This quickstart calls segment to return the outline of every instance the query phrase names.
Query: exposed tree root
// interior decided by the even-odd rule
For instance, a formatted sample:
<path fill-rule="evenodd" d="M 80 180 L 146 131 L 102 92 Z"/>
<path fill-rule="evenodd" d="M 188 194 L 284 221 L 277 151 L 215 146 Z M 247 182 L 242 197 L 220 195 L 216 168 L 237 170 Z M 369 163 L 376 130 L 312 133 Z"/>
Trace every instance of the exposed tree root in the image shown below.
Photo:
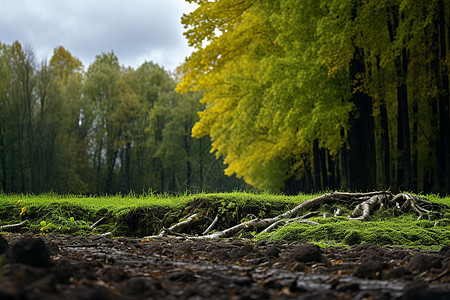
<path fill-rule="evenodd" d="M 202 234 L 205 235 L 209 233 L 214 227 L 217 222 L 218 222 L 219 218 L 219 214 L 218 213 L 210 225 Z"/>
<path fill-rule="evenodd" d="M 212 229 L 218 221 L 219 217 L 218 214 L 201 236 L 188 237 L 198 239 L 198 238 L 207 239 L 228 238 L 233 236 L 242 231 L 249 231 L 257 228 L 265 232 L 269 232 L 280 226 L 284 226 L 293 222 L 304 222 L 313 225 L 320 224 L 307 219 L 321 213 L 318 211 L 310 212 L 302 216 L 298 217 L 299 212 L 318 208 L 325 204 L 343 204 L 349 206 L 355 206 L 354 210 L 348 217 L 349 220 L 356 220 L 367 221 L 374 211 L 392 208 L 398 213 L 402 213 L 413 212 L 417 214 L 419 219 L 424 218 L 430 219 L 430 215 L 441 215 L 440 211 L 447 206 L 441 204 L 433 203 L 419 197 L 405 193 L 394 196 L 390 191 L 378 191 L 380 192 L 360 193 L 346 193 L 338 192 L 326 194 L 303 202 L 292 209 L 284 213 L 274 217 L 262 219 L 254 216 L 251 220 L 244 222 L 223 230 L 210 233 Z M 157 238 L 170 235 L 175 236 L 187 236 L 178 233 L 182 228 L 186 228 L 199 220 L 197 214 L 193 214 L 185 220 L 174 225 L 167 229 L 163 229 L 157 236 L 149 236 L 145 238 Z M 341 214 L 340 209 L 337 209 L 334 214 L 336 216 Z"/>
<path fill-rule="evenodd" d="M 24 225 L 28 223 L 28 222 L 29 221 L 25 220 L 19 223 L 6 225 L 0 226 L 0 231 L 4 231 L 17 229 Z"/>
<path fill-rule="evenodd" d="M 91 225 L 90 227 L 91 231 L 93 229 L 106 220 L 106 217 L 101 217 L 101 218 Z"/>
<path fill-rule="evenodd" d="M 378 194 L 380 195 L 375 195 L 357 205 L 353 212 L 348 216 L 348 219 L 353 220 L 367 220 L 372 212 L 376 209 L 379 208 L 379 209 L 383 209 L 388 202 L 388 197 L 392 195 L 386 194 Z"/>
<path fill-rule="evenodd" d="M 190 216 L 186 218 L 187 219 L 178 223 L 177 223 L 166 229 L 163 229 L 158 235 L 154 236 L 148 236 L 143 238 L 159 238 L 172 235 L 177 236 L 181 236 L 178 233 L 181 229 L 187 227 L 191 225 L 199 220 L 198 215 L 199 214 L 195 213 Z"/>

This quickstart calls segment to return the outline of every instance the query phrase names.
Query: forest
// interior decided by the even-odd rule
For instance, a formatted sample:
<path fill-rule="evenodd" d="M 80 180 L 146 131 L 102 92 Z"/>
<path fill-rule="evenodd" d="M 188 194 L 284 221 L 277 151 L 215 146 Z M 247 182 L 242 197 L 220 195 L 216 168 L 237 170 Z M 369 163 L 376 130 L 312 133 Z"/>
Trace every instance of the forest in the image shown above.
<path fill-rule="evenodd" d="M 212 154 L 209 138 L 191 138 L 191 128 L 198 118 L 197 112 L 203 106 L 198 102 L 201 92 L 192 92 L 181 95 L 174 91 L 179 75 L 168 72 L 156 64 L 148 61 L 135 70 L 121 66 L 114 52 L 99 54 L 93 63 L 85 69 L 81 62 L 62 46 L 56 47 L 50 60 L 38 62 L 31 48 L 15 42 L 11 45 L 0 44 L 0 190 L 7 193 L 37 193 L 48 192 L 81 194 L 152 193 L 176 193 L 188 191 L 226 191 L 245 186 L 243 182 L 235 178 L 229 178 L 223 174 L 223 163 Z"/>
<path fill-rule="evenodd" d="M 250 188 L 293 194 L 332 190 L 359 191 L 384 190 L 447 194 L 450 190 L 450 145 L 449 90 L 450 4 L 443 0 L 418 1 L 410 0 L 187 0 L 198 5 L 196 10 L 181 17 L 187 41 L 195 50 L 173 74 L 149 61 L 136 69 L 122 66 L 113 51 L 101 53 L 90 66 L 85 66 L 64 47 L 57 45 L 50 60 L 37 61 L 31 47 L 15 42 L 10 45 L 0 44 L 0 190 L 7 192 L 101 194 L 157 192 L 216 191 Z"/>
<path fill-rule="evenodd" d="M 442 0 L 419 1 L 407 0 L 229 0 L 214 1 L 190 0 L 200 6 L 195 11 L 182 17 L 186 38 L 195 51 L 184 63 L 182 82 L 176 87 L 179 92 L 203 91 L 201 102 L 207 106 L 200 112 L 200 120 L 194 125 L 193 135 L 197 137 L 211 136 L 213 150 L 227 163 L 226 174 L 236 174 L 254 187 L 281 191 L 292 194 L 302 191 L 313 191 L 341 189 L 354 191 L 385 190 L 448 194 L 450 190 L 449 51 L 450 29 L 450 2 Z"/>

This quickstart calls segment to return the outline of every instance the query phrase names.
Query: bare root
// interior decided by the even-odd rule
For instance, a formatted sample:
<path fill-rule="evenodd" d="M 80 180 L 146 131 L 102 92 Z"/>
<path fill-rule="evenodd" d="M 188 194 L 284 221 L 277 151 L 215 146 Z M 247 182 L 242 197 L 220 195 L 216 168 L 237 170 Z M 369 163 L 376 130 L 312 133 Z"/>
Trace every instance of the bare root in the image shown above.
<path fill-rule="evenodd" d="M 20 228 L 22 226 L 27 224 L 28 222 L 29 221 L 25 220 L 19 223 L 6 225 L 0 226 L 0 231 L 14 230 Z"/>
<path fill-rule="evenodd" d="M 199 239 L 207 239 L 228 238 L 233 236 L 240 232 L 258 229 L 262 232 L 268 233 L 280 226 L 285 226 L 293 222 L 301 222 L 313 225 L 318 225 L 319 223 L 307 219 L 319 214 L 319 211 L 309 212 L 302 216 L 297 216 L 300 212 L 318 208 L 325 204 L 342 204 L 355 207 L 347 219 L 354 220 L 367 221 L 375 211 L 390 208 L 402 213 L 413 212 L 419 215 L 418 219 L 425 218 L 430 218 L 430 214 L 439 214 L 439 211 L 446 207 L 445 205 L 430 202 L 424 199 L 406 193 L 394 196 L 390 191 L 380 191 L 379 192 L 361 193 L 345 193 L 339 192 L 326 194 L 303 202 L 291 209 L 274 217 L 262 219 L 254 216 L 252 219 L 223 230 L 210 233 L 219 220 L 219 215 L 217 215 L 205 231 L 199 236 L 193 237 L 178 233 L 180 230 L 190 225 L 199 220 L 197 214 L 193 214 L 185 220 L 174 225 L 167 229 L 163 229 L 157 236 L 149 236 L 145 238 L 158 238 L 166 236 L 182 236 L 186 238 Z M 341 210 L 337 209 L 334 214 L 335 217 L 341 214 Z"/>

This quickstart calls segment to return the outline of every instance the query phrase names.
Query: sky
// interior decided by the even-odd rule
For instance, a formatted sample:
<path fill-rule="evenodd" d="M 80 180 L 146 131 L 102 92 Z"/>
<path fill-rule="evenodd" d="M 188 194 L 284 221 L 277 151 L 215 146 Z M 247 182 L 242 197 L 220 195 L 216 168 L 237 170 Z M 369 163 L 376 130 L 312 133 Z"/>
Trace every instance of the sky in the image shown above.
<path fill-rule="evenodd" d="M 29 47 L 35 52 L 38 62 L 44 59 L 50 59 L 56 46 L 62 46 L 81 61 L 86 68 L 94 61 L 96 56 L 104 52 L 114 51 L 122 66 L 136 68 L 146 61 L 151 61 L 163 67 L 169 71 L 173 71 L 193 51 L 189 47 L 183 35 L 184 28 L 180 21 L 182 15 L 195 9 L 195 5 L 187 3 L 183 0 L 0 0 L 0 42 L 4 44 L 11 44 L 17 40 L 24 46 Z"/>

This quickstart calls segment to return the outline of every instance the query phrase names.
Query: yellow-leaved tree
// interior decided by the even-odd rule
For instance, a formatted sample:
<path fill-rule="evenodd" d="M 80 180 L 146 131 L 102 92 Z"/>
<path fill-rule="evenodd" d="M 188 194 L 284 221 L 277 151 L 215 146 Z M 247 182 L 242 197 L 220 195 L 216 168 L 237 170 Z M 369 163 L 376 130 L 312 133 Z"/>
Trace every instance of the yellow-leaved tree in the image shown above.
<path fill-rule="evenodd" d="M 197 10 L 183 18 L 189 43 L 197 49 L 186 61 L 183 67 L 185 76 L 178 86 L 178 91 L 203 90 L 206 109 L 200 113 L 200 121 L 194 126 L 193 135 L 199 137 L 210 134 L 213 142 L 213 150 L 219 156 L 223 156 L 228 167 L 225 172 L 229 175 L 235 173 L 254 187 L 277 190 L 284 187 L 288 178 L 310 172 L 314 144 L 319 145 L 335 155 L 345 142 L 342 133 L 345 129 L 349 112 L 352 106 L 346 101 L 350 92 L 338 88 L 347 83 L 347 78 L 338 74 L 330 77 L 326 66 L 319 61 L 314 34 L 308 27 L 311 23 L 318 22 L 323 12 L 315 1 L 304 3 L 292 11 L 299 1 L 241 1 L 227 0 L 214 2 L 193 1 L 200 5 Z M 292 34 L 300 37 L 294 41 L 288 38 Z M 296 27 L 292 27 L 292 19 L 298 19 Z"/>

